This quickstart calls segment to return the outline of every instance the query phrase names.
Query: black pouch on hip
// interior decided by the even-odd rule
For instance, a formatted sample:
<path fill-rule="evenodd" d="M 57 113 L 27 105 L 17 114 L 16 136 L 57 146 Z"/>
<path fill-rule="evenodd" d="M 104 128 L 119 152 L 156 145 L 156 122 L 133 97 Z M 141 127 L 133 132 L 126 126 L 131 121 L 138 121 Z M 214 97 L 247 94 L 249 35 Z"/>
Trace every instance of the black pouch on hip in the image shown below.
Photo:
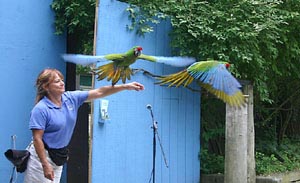
<path fill-rule="evenodd" d="M 61 166 L 67 162 L 69 158 L 69 149 L 67 147 L 59 148 L 60 149 L 49 148 L 49 147 L 44 141 L 44 145 L 47 150 L 49 155 L 51 159 L 57 166 Z"/>
<path fill-rule="evenodd" d="M 27 167 L 27 163 L 30 155 L 30 152 L 27 150 L 21 150 L 9 149 L 4 153 L 7 159 L 16 167 L 17 171 L 21 173 L 25 171 Z"/>

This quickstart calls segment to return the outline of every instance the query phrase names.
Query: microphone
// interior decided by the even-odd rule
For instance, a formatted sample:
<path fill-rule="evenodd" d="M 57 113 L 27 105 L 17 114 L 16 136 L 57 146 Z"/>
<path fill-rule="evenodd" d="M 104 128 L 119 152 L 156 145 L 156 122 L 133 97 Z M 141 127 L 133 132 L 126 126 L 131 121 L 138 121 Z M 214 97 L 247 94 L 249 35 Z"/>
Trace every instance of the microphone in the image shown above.
<path fill-rule="evenodd" d="M 149 104 L 147 104 L 146 107 L 150 112 L 152 119 L 154 120 L 152 108 L 153 107 Z"/>
<path fill-rule="evenodd" d="M 146 108 L 150 110 L 152 109 L 152 106 L 149 104 L 148 105 L 147 103 Z"/>

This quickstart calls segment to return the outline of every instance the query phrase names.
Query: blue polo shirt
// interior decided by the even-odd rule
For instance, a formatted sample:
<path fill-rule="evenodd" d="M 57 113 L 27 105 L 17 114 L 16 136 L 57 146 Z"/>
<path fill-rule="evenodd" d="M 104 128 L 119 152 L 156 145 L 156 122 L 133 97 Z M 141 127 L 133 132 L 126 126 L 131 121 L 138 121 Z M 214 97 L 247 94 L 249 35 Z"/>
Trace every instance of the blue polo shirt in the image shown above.
<path fill-rule="evenodd" d="M 29 129 L 35 129 L 44 130 L 43 141 L 51 148 L 60 148 L 64 147 L 68 145 L 71 139 L 76 122 L 78 109 L 84 102 L 88 96 L 88 91 L 68 91 L 63 93 L 62 98 L 62 105 L 63 106 L 59 107 L 52 103 L 46 96 L 39 101 L 34 107 L 31 112 L 30 116 Z"/>

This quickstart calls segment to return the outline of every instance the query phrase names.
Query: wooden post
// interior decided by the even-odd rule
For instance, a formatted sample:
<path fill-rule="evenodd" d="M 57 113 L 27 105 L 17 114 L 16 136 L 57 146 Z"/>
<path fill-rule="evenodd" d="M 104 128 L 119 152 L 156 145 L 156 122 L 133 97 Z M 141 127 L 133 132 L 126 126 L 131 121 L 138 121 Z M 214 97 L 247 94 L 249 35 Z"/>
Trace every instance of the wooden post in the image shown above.
<path fill-rule="evenodd" d="M 248 179 L 247 183 L 255 183 L 256 181 L 255 161 L 255 133 L 254 122 L 253 103 L 253 85 L 247 85 L 247 87 L 245 87 L 245 89 L 244 93 L 247 93 L 249 97 L 248 98 L 248 146 L 247 144 L 248 148 L 247 166 L 248 165 L 247 169 Z"/>
<path fill-rule="evenodd" d="M 248 130 L 247 126 L 248 116 L 248 104 L 238 108 L 236 107 L 232 107 L 227 104 L 226 107 L 226 118 L 225 141 L 225 168 L 224 183 L 247 183 L 247 158 L 248 150 L 247 146 L 248 142 Z"/>
<path fill-rule="evenodd" d="M 225 178 L 224 176 L 225 183 L 256 183 L 255 158 L 255 138 L 253 106 L 253 86 L 249 83 L 244 83 L 243 92 L 246 96 L 247 101 L 246 105 L 240 108 L 235 108 L 228 105 L 226 107 L 226 121 L 225 144 Z"/>

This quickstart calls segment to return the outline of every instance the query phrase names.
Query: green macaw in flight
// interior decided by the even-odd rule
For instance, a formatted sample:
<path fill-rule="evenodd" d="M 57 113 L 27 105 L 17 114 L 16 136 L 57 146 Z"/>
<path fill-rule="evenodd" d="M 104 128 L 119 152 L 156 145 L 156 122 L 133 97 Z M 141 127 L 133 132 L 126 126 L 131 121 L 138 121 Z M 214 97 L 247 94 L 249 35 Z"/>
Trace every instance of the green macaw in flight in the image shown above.
<path fill-rule="evenodd" d="M 63 57 L 64 61 L 75 63 L 75 64 L 86 65 L 98 62 L 109 61 L 111 62 L 100 66 L 94 69 L 96 75 L 98 80 L 102 80 L 106 77 L 108 81 L 112 80 L 112 85 L 114 85 L 121 79 L 124 84 L 126 79 L 130 80 L 133 73 L 132 68 L 131 70 L 130 65 L 136 62 L 136 60 L 140 59 L 148 61 L 162 63 L 174 66 L 181 67 L 189 65 L 195 61 L 195 59 L 191 57 L 173 57 L 153 56 L 142 54 L 142 46 L 135 46 L 124 53 L 109 54 L 101 56 L 84 55 L 78 54 L 64 54 Z"/>
<path fill-rule="evenodd" d="M 245 99 L 243 94 L 240 88 L 242 87 L 235 77 L 227 70 L 230 65 L 228 62 L 217 61 L 213 60 L 203 61 L 196 62 L 191 65 L 185 69 L 179 72 L 163 76 L 155 77 L 159 80 L 156 84 L 164 85 L 168 85 L 169 87 L 174 86 L 178 87 L 181 86 L 185 87 L 191 84 L 195 79 L 200 86 L 204 88 L 209 92 L 216 96 L 218 98 L 232 106 L 240 106 L 245 103 Z"/>

